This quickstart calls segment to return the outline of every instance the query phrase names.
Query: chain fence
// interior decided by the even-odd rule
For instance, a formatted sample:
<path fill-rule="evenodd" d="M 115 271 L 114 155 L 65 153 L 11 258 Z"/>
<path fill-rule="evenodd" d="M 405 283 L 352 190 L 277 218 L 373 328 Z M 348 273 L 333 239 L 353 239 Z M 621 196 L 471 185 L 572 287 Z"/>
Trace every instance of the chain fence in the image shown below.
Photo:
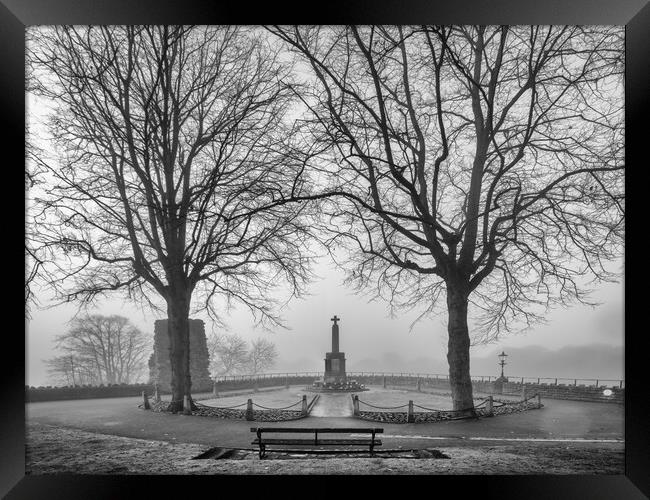
<path fill-rule="evenodd" d="M 205 405 L 196 401 L 194 401 L 194 402 L 197 407 L 204 408 L 228 409 L 233 409 L 248 405 L 247 404 L 247 402 L 231 406 L 218 406 Z"/>
<path fill-rule="evenodd" d="M 403 407 L 408 407 L 408 404 L 405 404 L 392 407 L 384 407 L 376 406 L 358 399 L 359 403 L 373 408 L 386 410 L 402 408 Z"/>
<path fill-rule="evenodd" d="M 359 410 L 356 415 L 359 419 L 391 423 L 426 422 L 436 422 L 450 420 L 478 418 L 542 408 L 541 402 L 531 401 L 539 396 L 535 394 L 521 401 L 501 400 L 492 399 L 491 409 L 487 406 L 490 398 L 475 398 L 481 402 L 472 407 L 458 410 L 440 409 L 431 408 L 422 405 L 412 404 L 413 408 L 417 408 L 424 411 L 401 412 L 389 411 L 366 411 Z M 366 405 L 377 409 L 386 410 L 401 408 L 409 405 L 402 405 L 394 407 L 380 407 L 366 403 Z"/>
<path fill-rule="evenodd" d="M 306 413 L 301 410 L 291 410 L 302 403 L 302 399 L 290 405 L 283 407 L 267 407 L 253 402 L 251 405 L 260 409 L 255 409 L 249 410 L 248 405 L 248 401 L 243 403 L 230 406 L 212 406 L 203 404 L 193 399 L 191 415 L 217 418 L 256 421 L 266 421 L 271 422 L 295 420 L 308 416 L 312 405 L 310 404 Z M 183 400 L 156 400 L 154 395 L 145 395 L 144 396 L 147 400 L 150 410 L 157 412 L 168 412 L 173 403 L 183 403 Z M 144 409 L 146 404 L 144 401 L 137 406 Z M 314 397 L 313 403 L 317 397 Z"/>
<path fill-rule="evenodd" d="M 276 408 L 266 407 L 259 404 L 253 402 L 253 406 L 259 407 L 259 408 L 267 410 L 284 410 L 292 408 L 302 403 L 302 399 L 297 402 L 291 405 L 284 407 Z"/>

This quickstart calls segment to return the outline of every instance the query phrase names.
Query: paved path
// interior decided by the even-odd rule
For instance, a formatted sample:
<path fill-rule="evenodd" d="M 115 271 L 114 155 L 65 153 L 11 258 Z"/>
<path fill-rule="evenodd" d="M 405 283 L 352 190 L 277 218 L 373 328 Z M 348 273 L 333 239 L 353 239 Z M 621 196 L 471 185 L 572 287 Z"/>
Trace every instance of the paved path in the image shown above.
<path fill-rule="evenodd" d="M 341 415 L 325 416 L 328 412 L 346 412 L 344 399 L 324 399 L 321 394 L 323 416 L 312 416 L 291 422 L 291 425 L 304 427 L 323 426 L 367 427 L 375 424 L 384 428 L 384 443 L 386 448 L 408 447 L 413 448 L 431 447 L 432 442 L 443 445 L 484 446 L 515 440 L 580 440 L 613 440 L 620 443 L 624 438 L 624 410 L 622 405 L 545 399 L 543 409 L 476 420 L 465 420 L 434 423 L 402 424 L 374 423 Z M 195 443 L 210 446 L 249 448 L 251 439 L 250 427 L 256 422 L 229 420 L 151 412 L 138 408 L 140 397 L 133 397 L 30 403 L 25 406 L 27 423 L 31 421 L 121 436 L 175 442 Z M 287 423 L 265 423 L 265 426 L 281 426 Z M 330 395 L 336 397 L 350 395 Z"/>
<path fill-rule="evenodd" d="M 316 405 L 312 409 L 309 417 L 353 417 L 353 407 L 350 393 L 337 394 L 327 393 L 321 393 Z"/>

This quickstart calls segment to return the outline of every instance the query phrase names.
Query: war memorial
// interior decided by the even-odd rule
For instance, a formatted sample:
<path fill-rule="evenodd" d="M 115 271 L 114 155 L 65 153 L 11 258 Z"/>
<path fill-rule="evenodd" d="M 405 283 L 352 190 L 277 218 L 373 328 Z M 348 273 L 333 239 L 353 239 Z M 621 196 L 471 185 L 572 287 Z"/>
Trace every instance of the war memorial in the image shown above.
<path fill-rule="evenodd" d="M 354 379 L 349 379 L 346 375 L 346 362 L 345 353 L 339 351 L 339 326 L 337 322 L 341 320 L 335 314 L 331 321 L 333 321 L 331 337 L 332 337 L 332 351 L 326 353 L 324 374 L 322 379 L 314 382 L 310 390 L 318 392 L 356 392 L 368 390 Z"/>

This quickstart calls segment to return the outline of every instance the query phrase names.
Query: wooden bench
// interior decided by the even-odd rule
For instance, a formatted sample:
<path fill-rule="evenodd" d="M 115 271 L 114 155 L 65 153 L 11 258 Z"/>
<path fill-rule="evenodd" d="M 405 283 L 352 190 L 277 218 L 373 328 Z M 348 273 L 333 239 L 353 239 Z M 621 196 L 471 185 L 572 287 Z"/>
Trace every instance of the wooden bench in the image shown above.
<path fill-rule="evenodd" d="M 251 444 L 259 446 L 259 454 L 260 460 L 266 456 L 266 449 L 269 445 L 276 446 L 290 446 L 294 445 L 301 446 L 319 447 L 324 446 L 368 446 L 371 454 L 375 446 L 381 446 L 382 441 L 374 436 L 383 432 L 383 428 L 313 428 L 281 427 L 268 427 L 258 428 L 250 428 L 251 432 L 255 432 L 257 437 Z M 326 439 L 319 438 L 319 434 L 328 434 L 326 433 L 363 434 L 369 434 L 369 438 L 354 438 L 348 437 L 344 438 Z M 273 433 L 300 434 L 309 433 L 314 434 L 313 438 L 271 438 L 263 437 L 264 432 L 265 434 Z"/>

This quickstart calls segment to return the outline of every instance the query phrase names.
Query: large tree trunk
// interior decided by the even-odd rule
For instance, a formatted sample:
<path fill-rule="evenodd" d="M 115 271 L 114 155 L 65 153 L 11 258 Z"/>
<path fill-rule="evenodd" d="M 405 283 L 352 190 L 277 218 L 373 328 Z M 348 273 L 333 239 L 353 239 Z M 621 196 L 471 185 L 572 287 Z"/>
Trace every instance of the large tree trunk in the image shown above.
<path fill-rule="evenodd" d="M 449 366 L 449 376 L 454 410 L 466 410 L 467 415 L 474 415 L 473 394 L 470 373 L 470 355 L 469 351 L 470 341 L 467 321 L 468 303 L 468 285 L 463 283 L 447 282 L 448 330 L 448 349 L 447 358 Z"/>
<path fill-rule="evenodd" d="M 189 357 L 189 300 L 186 293 L 180 292 L 171 295 L 168 301 L 168 332 L 170 343 L 170 355 L 172 402 L 168 410 L 175 412 L 182 410 L 184 397 L 186 395 L 191 398 L 191 379 Z"/>

